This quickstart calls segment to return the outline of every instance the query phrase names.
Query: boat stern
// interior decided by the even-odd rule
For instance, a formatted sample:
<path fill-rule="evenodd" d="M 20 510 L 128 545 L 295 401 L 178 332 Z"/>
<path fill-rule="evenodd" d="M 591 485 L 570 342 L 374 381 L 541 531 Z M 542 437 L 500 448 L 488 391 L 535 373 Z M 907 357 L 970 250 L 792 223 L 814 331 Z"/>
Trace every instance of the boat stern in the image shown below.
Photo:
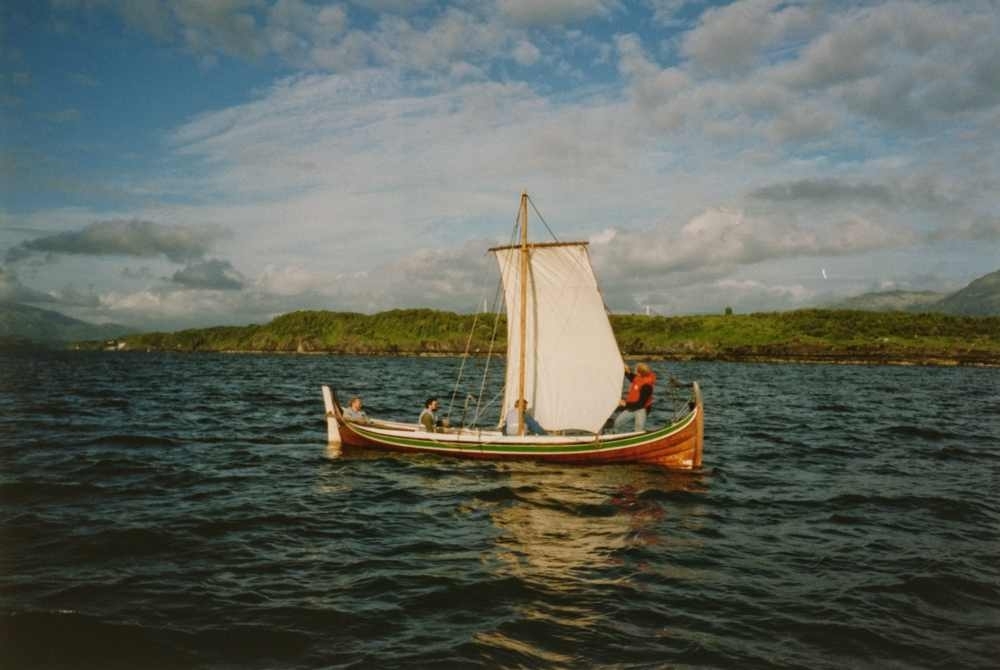
<path fill-rule="evenodd" d="M 695 446 L 692 461 L 692 468 L 700 468 L 702 465 L 702 460 L 704 436 L 704 416 L 702 395 L 699 384 L 696 380 L 692 385 L 696 416 L 696 427 Z"/>
<path fill-rule="evenodd" d="M 328 440 L 328 444 L 333 445 L 340 445 L 342 441 L 337 417 L 338 409 L 335 403 L 334 396 L 329 386 L 323 384 L 321 387 L 325 409 L 325 417 L 327 424 Z"/>

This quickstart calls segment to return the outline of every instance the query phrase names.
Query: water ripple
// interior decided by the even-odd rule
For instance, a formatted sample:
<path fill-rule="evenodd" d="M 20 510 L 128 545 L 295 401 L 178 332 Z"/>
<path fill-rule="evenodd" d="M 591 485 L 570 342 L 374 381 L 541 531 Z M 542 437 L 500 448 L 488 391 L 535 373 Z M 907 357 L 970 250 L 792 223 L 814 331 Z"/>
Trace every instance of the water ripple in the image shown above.
<path fill-rule="evenodd" d="M 361 394 L 374 415 L 413 421 L 425 396 L 451 388 L 456 360 L 342 357 L 127 355 L 54 353 L 7 358 L 0 437 L 0 667 L 50 668 L 687 667 L 877 668 L 993 667 L 998 656 L 1000 504 L 994 494 L 1000 452 L 1000 390 L 991 369 L 654 363 L 657 374 L 702 379 L 706 397 L 706 468 L 682 475 L 647 467 L 562 468 L 544 464 L 455 461 L 360 450 L 334 459 L 326 448 L 318 384 L 332 381 L 344 395 Z M 665 420 L 669 403 L 654 407 L 650 422 Z"/>

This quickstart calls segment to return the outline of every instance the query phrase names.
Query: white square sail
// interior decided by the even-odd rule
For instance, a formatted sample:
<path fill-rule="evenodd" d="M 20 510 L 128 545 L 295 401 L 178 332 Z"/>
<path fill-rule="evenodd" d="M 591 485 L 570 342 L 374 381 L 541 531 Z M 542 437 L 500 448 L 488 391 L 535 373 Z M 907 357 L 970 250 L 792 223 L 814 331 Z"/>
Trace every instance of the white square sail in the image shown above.
<path fill-rule="evenodd" d="M 589 259 L 585 242 L 528 245 L 525 356 L 525 395 L 535 419 L 547 430 L 584 430 L 597 433 L 616 406 L 621 394 L 624 366 Z M 520 272 L 522 247 L 495 249 L 501 272 L 507 310 L 508 338 L 504 412 L 512 408 L 519 392 L 520 329 L 521 299 Z"/>

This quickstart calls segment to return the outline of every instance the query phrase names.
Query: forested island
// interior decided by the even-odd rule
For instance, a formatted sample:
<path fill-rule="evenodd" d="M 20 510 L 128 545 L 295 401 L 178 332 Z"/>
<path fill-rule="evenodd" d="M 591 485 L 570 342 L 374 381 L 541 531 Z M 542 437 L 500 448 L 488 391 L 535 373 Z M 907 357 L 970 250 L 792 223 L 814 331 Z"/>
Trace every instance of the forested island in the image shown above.
<path fill-rule="evenodd" d="M 882 312 L 812 309 L 772 313 L 677 316 L 611 315 L 611 323 L 624 356 L 653 359 L 753 361 L 789 361 L 961 365 L 1000 365 L 1000 316 L 970 317 L 930 313 Z M 113 341 L 76 343 L 75 349 L 110 348 L 124 351 L 313 353 L 385 355 L 439 355 L 484 354 L 491 350 L 502 353 L 505 349 L 506 323 L 492 314 L 464 314 L 426 309 L 404 309 L 371 314 L 321 311 L 299 311 L 285 314 L 264 325 L 231 326 L 129 335 Z"/>

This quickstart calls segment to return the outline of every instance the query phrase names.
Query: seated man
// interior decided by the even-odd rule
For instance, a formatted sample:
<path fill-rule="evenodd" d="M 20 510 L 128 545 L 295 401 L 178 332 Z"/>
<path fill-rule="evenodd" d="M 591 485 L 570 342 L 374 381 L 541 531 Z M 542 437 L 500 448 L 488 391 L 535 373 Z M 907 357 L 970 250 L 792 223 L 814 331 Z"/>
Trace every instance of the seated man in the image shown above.
<path fill-rule="evenodd" d="M 523 404 L 526 434 L 535 435 L 546 435 L 547 433 L 538 423 L 528 411 L 527 400 L 518 400 L 506 416 L 504 433 L 507 435 L 519 435 L 519 409 Z"/>
<path fill-rule="evenodd" d="M 444 430 L 448 425 L 447 419 L 439 419 L 437 415 L 440 404 L 436 397 L 426 399 L 424 408 L 419 417 L 418 422 L 422 429 L 428 432 L 445 432 Z"/>
<path fill-rule="evenodd" d="M 343 409 L 343 415 L 346 420 L 354 421 L 360 423 L 369 423 L 369 420 L 362 408 L 362 402 L 360 398 L 356 396 L 351 398 L 348 407 Z"/>

